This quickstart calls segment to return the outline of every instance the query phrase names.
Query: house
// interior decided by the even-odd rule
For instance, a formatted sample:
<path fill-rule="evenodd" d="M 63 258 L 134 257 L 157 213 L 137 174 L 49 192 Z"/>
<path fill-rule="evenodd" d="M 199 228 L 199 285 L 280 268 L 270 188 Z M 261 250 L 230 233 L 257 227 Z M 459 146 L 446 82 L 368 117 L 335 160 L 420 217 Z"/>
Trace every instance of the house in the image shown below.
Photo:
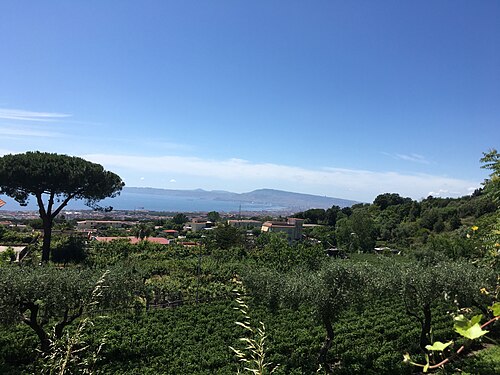
<path fill-rule="evenodd" d="M 285 232 L 290 240 L 300 240 L 302 237 L 302 231 L 303 227 L 304 219 L 293 218 L 289 218 L 286 222 L 276 221 L 268 221 L 263 223 L 261 229 L 262 232 Z"/>
<path fill-rule="evenodd" d="M 166 235 L 172 236 L 176 238 L 178 237 L 179 233 L 177 230 L 169 229 L 165 230 L 163 230 L 162 233 L 164 233 Z"/>
<path fill-rule="evenodd" d="M 228 220 L 228 224 L 231 226 L 238 228 L 249 229 L 258 228 L 262 226 L 262 222 L 257 220 Z"/>
<path fill-rule="evenodd" d="M 211 229 L 213 223 L 209 221 L 207 221 L 201 218 L 194 218 L 184 226 L 184 230 L 195 232 L 208 229 Z"/>

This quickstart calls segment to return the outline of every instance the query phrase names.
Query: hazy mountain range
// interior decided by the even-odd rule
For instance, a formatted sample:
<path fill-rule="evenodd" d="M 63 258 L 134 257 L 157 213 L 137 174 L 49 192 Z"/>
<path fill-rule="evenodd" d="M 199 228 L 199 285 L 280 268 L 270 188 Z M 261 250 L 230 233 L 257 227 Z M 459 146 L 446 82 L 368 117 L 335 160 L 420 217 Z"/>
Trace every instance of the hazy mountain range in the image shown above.
<path fill-rule="evenodd" d="M 200 189 L 190 190 L 179 190 L 136 187 L 125 187 L 119 196 L 106 199 L 98 203 L 102 206 L 111 206 L 117 210 L 133 210 L 138 209 L 152 211 L 175 212 L 206 212 L 210 211 L 229 212 L 248 211 L 259 212 L 263 211 L 272 212 L 298 212 L 313 208 L 329 208 L 335 205 L 342 207 L 354 205 L 355 201 L 331 197 L 297 193 L 270 189 L 261 189 L 246 193 L 236 193 L 225 191 L 208 191 Z M 1 209 L 10 211 L 25 210 L 33 211 L 37 210 L 36 200 L 32 197 L 26 207 L 22 207 L 11 198 L 0 195 L 0 199 L 4 199 L 7 204 Z M 89 209 L 82 200 L 71 200 L 67 206 L 66 210 L 76 210 Z"/>
<path fill-rule="evenodd" d="M 124 198 L 129 194 L 139 194 L 156 195 L 194 200 L 233 202 L 238 202 L 241 204 L 249 204 L 273 207 L 280 207 L 286 210 L 306 210 L 312 208 L 329 208 L 335 205 L 342 207 L 350 206 L 359 202 L 345 199 L 307 194 L 297 193 L 271 189 L 260 189 L 245 193 L 236 193 L 218 190 L 212 191 L 207 191 L 202 189 L 188 190 L 178 190 L 151 188 L 125 187 L 122 193 Z"/>

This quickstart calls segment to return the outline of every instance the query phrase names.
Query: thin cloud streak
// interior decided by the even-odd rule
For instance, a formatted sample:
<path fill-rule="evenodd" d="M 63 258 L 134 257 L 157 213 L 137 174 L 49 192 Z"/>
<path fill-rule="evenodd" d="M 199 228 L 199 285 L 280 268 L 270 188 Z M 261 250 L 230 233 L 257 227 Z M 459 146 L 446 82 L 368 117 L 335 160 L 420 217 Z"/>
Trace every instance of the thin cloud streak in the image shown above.
<path fill-rule="evenodd" d="M 417 154 L 412 154 L 408 155 L 402 154 L 396 154 L 396 157 L 402 160 L 425 164 L 429 164 L 430 163 L 424 156 Z"/>
<path fill-rule="evenodd" d="M 89 154 L 82 157 L 92 161 L 103 164 L 109 169 L 118 168 L 125 171 L 133 171 L 150 172 L 156 174 L 172 174 L 192 176 L 207 179 L 218 180 L 221 187 L 240 186 L 268 187 L 294 191 L 306 192 L 314 194 L 335 196 L 359 200 L 371 201 L 376 195 L 387 192 L 394 192 L 417 199 L 427 196 L 429 191 L 444 191 L 457 192 L 453 195 L 465 195 L 470 193 L 469 186 L 479 186 L 478 182 L 426 174 L 402 174 L 394 172 L 381 172 L 335 168 L 308 169 L 271 163 L 254 163 L 236 158 L 224 160 L 207 160 L 195 157 L 165 156 L 153 157 L 101 154 Z"/>
<path fill-rule="evenodd" d="M 62 137 L 65 136 L 61 133 L 39 130 L 28 129 L 26 128 L 0 127 L 0 135 L 10 136 L 25 137 L 45 137 L 49 138 Z"/>
<path fill-rule="evenodd" d="M 39 112 L 15 109 L 0 108 L 0 119 L 16 120 L 25 121 L 50 122 L 59 119 L 71 117 L 71 115 L 62 113 L 46 112 Z"/>
<path fill-rule="evenodd" d="M 425 156 L 418 154 L 414 153 L 408 154 L 402 154 L 398 153 L 394 154 L 386 152 L 382 152 L 382 154 L 390 157 L 397 160 L 409 161 L 411 162 L 425 164 L 430 164 L 432 163 L 428 160 L 427 160 Z"/>

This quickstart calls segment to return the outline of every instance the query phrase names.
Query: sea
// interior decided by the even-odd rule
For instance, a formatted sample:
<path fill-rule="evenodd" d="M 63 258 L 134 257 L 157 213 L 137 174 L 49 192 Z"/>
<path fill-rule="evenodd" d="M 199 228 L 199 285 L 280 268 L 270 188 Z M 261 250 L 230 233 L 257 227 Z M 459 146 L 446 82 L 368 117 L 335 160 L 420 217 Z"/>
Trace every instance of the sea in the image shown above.
<path fill-rule="evenodd" d="M 288 207 L 270 204 L 215 200 L 179 197 L 164 195 L 147 194 L 124 191 L 117 197 L 113 198 L 107 198 L 99 202 L 99 206 L 106 207 L 111 206 L 115 210 L 140 210 L 168 212 L 208 212 L 212 211 L 223 212 L 237 212 L 240 210 L 246 212 L 273 212 L 286 211 Z M 34 211 L 38 210 L 35 197 L 31 197 L 27 206 L 23 207 L 11 198 L 1 195 L 0 198 L 7 203 L 0 210 L 0 214 L 2 210 L 13 211 Z M 72 200 L 64 209 L 65 211 L 91 209 L 81 200 Z"/>

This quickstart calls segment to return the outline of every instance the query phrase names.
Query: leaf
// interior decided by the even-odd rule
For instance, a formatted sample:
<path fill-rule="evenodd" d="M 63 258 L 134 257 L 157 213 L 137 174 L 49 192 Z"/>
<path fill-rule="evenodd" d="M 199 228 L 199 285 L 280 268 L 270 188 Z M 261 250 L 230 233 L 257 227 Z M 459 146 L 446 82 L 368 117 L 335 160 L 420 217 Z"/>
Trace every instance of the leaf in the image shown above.
<path fill-rule="evenodd" d="M 454 318 L 455 322 L 454 327 L 456 328 L 458 327 L 466 329 L 469 325 L 469 321 L 468 320 L 464 315 L 460 314 Z"/>
<path fill-rule="evenodd" d="M 471 327 L 472 326 L 476 324 L 480 323 L 481 320 L 483 316 L 480 314 L 478 315 L 477 315 L 471 318 L 470 323 Z"/>
<path fill-rule="evenodd" d="M 411 362 L 411 358 L 409 353 L 406 353 L 402 356 L 404 357 L 403 362 Z"/>
<path fill-rule="evenodd" d="M 500 302 L 496 302 L 490 307 L 489 308 L 493 313 L 494 316 L 499 316 L 500 314 Z"/>
<path fill-rule="evenodd" d="M 466 329 L 459 327 L 455 326 L 455 331 L 464 337 L 465 337 L 472 340 L 476 339 L 484 335 L 490 331 L 483 330 L 479 324 L 480 323 L 477 323 Z"/>
<path fill-rule="evenodd" d="M 443 343 L 439 341 L 435 341 L 432 345 L 426 345 L 426 349 L 428 350 L 437 351 L 442 351 L 454 342 L 452 341 L 450 341 L 446 343 Z"/>

